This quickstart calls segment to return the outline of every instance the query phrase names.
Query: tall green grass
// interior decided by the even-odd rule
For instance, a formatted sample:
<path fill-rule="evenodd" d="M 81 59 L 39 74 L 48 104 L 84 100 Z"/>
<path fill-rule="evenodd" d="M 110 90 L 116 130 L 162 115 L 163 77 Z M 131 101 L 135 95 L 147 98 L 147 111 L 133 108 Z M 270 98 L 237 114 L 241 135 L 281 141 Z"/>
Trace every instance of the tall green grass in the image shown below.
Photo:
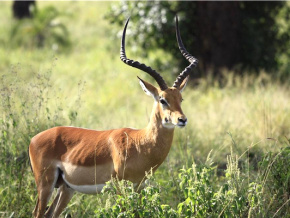
<path fill-rule="evenodd" d="M 289 210 L 289 170 L 290 107 L 289 84 L 275 81 L 261 72 L 260 76 L 248 76 L 240 77 L 226 71 L 224 79 L 218 83 L 211 78 L 194 81 L 199 86 L 188 85 L 183 94 L 184 101 L 182 107 L 189 121 L 185 129 L 176 129 L 173 144 L 169 155 L 163 164 L 147 182 L 144 190 L 136 194 L 130 183 L 114 181 L 108 184 L 107 191 L 97 196 L 76 194 L 63 214 L 75 217 L 110 217 L 114 216 L 127 217 L 145 216 L 160 217 L 241 217 L 285 217 Z M 69 52 L 58 53 L 48 45 L 40 49 L 10 46 L 9 32 L 16 21 L 12 19 L 10 10 L 11 2 L 1 2 L 0 13 L 0 29 L 2 33 L 0 37 L 0 94 L 1 98 L 0 137 L 0 217 L 29 217 L 36 202 L 36 189 L 28 161 L 27 151 L 30 138 L 42 130 L 59 125 L 71 125 L 97 129 L 119 128 L 124 126 L 142 128 L 147 125 L 153 103 L 152 99 L 145 95 L 138 83 L 137 75 L 155 84 L 149 76 L 125 65 L 119 59 L 119 43 L 110 33 L 111 26 L 102 18 L 110 3 L 60 2 L 62 3 L 37 2 L 40 10 L 52 4 L 60 10 L 72 14 L 62 20 L 70 34 L 72 46 Z M 175 81 L 170 72 L 162 72 L 167 81 Z M 128 48 L 128 56 L 136 58 L 134 52 Z M 169 54 L 165 54 L 164 62 L 172 60 Z M 144 62 L 151 64 L 151 54 Z M 162 51 L 158 51 L 158 55 L 163 56 Z"/>

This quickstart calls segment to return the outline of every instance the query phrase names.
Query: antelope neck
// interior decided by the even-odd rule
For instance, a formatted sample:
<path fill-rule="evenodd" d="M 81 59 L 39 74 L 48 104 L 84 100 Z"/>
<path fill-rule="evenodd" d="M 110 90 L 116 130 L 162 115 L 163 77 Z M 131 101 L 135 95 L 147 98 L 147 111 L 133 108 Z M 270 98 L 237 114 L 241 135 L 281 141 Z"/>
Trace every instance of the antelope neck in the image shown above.
<path fill-rule="evenodd" d="M 174 132 L 174 128 L 167 128 L 162 125 L 162 119 L 160 115 L 160 107 L 156 101 L 153 106 L 153 109 L 151 115 L 150 120 L 146 128 L 145 127 L 146 135 L 146 136 L 151 138 L 147 138 L 154 141 L 155 142 L 151 144 L 154 146 L 157 146 L 164 149 L 170 149 L 172 143 Z"/>

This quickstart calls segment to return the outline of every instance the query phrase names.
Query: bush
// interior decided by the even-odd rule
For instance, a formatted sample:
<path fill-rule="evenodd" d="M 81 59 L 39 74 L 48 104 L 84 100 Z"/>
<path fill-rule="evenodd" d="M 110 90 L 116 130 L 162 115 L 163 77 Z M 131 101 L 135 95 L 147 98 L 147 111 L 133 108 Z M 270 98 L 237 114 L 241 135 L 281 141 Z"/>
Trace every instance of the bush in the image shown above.
<path fill-rule="evenodd" d="M 18 74 L 22 67 L 19 65 L 12 67 L 10 71 L 0 77 L 0 109 L 1 113 L 0 122 L 0 148 L 1 152 L 0 159 L 0 195 L 1 197 L 0 210 L 5 216 L 30 217 L 32 208 L 31 204 L 35 202 L 36 191 L 32 173 L 29 166 L 28 155 L 27 151 L 31 138 L 38 133 L 53 126 L 69 124 L 68 120 L 63 112 L 64 101 L 60 101 L 59 90 L 54 90 L 50 80 L 51 69 L 44 73 L 35 74 L 31 82 L 23 80 Z"/>
<path fill-rule="evenodd" d="M 222 3 L 212 2 L 186 2 L 150 1 L 146 2 L 132 1 L 128 1 L 113 5 L 108 13 L 106 17 L 110 22 L 115 23 L 121 28 L 128 17 L 130 16 L 132 21 L 128 32 L 134 40 L 131 40 L 148 53 L 149 50 L 154 51 L 161 48 L 166 52 L 172 55 L 179 63 L 180 67 L 184 67 L 187 63 L 181 55 L 177 47 L 175 36 L 174 18 L 177 13 L 180 19 L 181 36 L 188 51 L 199 59 L 199 67 L 202 73 L 208 73 L 213 72 L 221 76 L 222 69 L 226 68 L 237 72 L 243 75 L 246 70 L 257 73 L 262 70 L 277 74 L 278 67 L 286 68 L 285 73 L 289 75 L 288 69 L 289 49 L 290 44 L 289 23 L 289 15 L 290 5 L 286 2 L 226 2 Z M 177 63 L 172 63 L 171 69 Z M 160 67 L 157 62 L 156 67 Z"/>
<path fill-rule="evenodd" d="M 273 152 L 269 152 L 264 155 L 264 157 L 260 163 L 261 178 L 263 182 L 262 184 L 263 190 L 267 197 L 266 200 L 267 210 L 269 210 L 271 215 L 279 217 L 283 216 L 290 213 L 289 203 L 290 193 L 290 170 L 289 172 L 290 166 L 290 152 L 289 139 L 288 142 L 288 146 L 281 148 L 280 152 L 275 154 Z"/>
<path fill-rule="evenodd" d="M 121 181 L 113 179 L 107 183 L 102 192 L 100 198 L 104 200 L 98 206 L 93 215 L 97 217 L 268 217 L 273 216 L 284 217 L 289 211 L 287 204 L 289 201 L 289 185 L 289 165 L 288 160 L 283 170 L 273 169 L 273 175 L 268 174 L 266 179 L 264 172 L 270 172 L 270 168 L 273 168 L 274 164 L 273 160 L 277 160 L 277 154 L 273 159 L 271 153 L 267 153 L 264 158 L 260 163 L 260 170 L 256 172 L 257 176 L 250 178 L 248 174 L 239 170 L 239 157 L 231 153 L 227 158 L 227 168 L 225 171 L 225 177 L 218 177 L 216 173 L 216 166 L 214 166 L 209 154 L 208 158 L 205 164 L 196 165 L 195 163 L 188 169 L 184 168 L 180 170 L 179 177 L 179 186 L 176 193 L 181 200 L 176 208 L 164 203 L 164 199 L 161 198 L 161 186 L 151 174 L 147 175 L 147 179 L 145 183 L 145 188 L 141 190 L 128 181 Z M 279 181 L 283 184 L 278 183 L 271 187 L 271 195 L 265 188 L 265 184 L 271 185 L 277 174 L 285 176 Z M 289 157 L 289 147 L 282 150 L 278 155 L 283 156 L 280 163 L 275 163 L 281 167 L 281 163 Z M 282 197 L 281 201 L 278 200 Z"/>
<path fill-rule="evenodd" d="M 28 48 L 38 48 L 49 47 L 55 51 L 62 50 L 66 48 L 69 48 L 71 44 L 68 31 L 65 25 L 61 20 L 61 17 L 68 16 L 64 13 L 59 11 L 53 6 L 50 6 L 43 9 L 33 11 L 33 18 L 28 18 L 20 20 L 15 20 L 10 33 L 11 43 L 16 46 L 22 46 Z"/>
<path fill-rule="evenodd" d="M 168 205 L 161 204 L 160 192 L 160 188 L 152 176 L 149 176 L 146 182 L 146 187 L 138 192 L 134 191 L 139 188 L 134 186 L 130 181 L 120 181 L 113 179 L 107 183 L 105 187 L 102 192 L 102 197 L 107 198 L 106 207 L 97 211 L 95 215 L 98 217 L 157 217 L 178 217 L 177 212 Z"/>

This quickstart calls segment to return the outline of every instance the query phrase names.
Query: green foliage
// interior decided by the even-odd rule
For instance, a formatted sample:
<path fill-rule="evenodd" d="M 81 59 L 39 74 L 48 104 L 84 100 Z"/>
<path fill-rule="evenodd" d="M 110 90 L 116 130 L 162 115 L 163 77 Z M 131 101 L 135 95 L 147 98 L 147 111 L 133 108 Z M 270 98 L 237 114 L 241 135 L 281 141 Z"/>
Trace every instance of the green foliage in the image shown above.
<path fill-rule="evenodd" d="M 269 177 L 275 178 L 274 174 L 265 178 L 264 173 L 268 171 L 273 165 L 273 159 L 268 163 L 268 157 L 272 155 L 269 152 L 265 155 L 267 158 L 263 159 L 260 164 L 260 171 L 257 171 L 255 177 L 251 177 L 238 167 L 239 158 L 233 153 L 227 156 L 227 167 L 225 171 L 225 177 L 217 177 L 216 172 L 216 168 L 212 161 L 211 154 L 209 154 L 206 163 L 198 165 L 194 163 L 191 167 L 179 170 L 179 179 L 178 190 L 177 194 L 181 200 L 176 207 L 165 203 L 162 197 L 162 188 L 159 182 L 151 174 L 147 175 L 147 179 L 142 189 L 128 181 L 113 179 L 106 184 L 98 198 L 99 198 L 94 210 L 85 214 L 86 216 L 103 217 L 273 217 L 271 216 L 285 217 L 289 212 L 287 205 L 289 202 L 289 189 L 285 185 L 289 180 L 289 175 L 287 179 L 283 178 L 283 188 L 272 186 L 271 196 L 268 191 L 264 187 L 265 184 L 272 184 L 273 180 Z M 289 147 L 283 150 L 283 154 L 287 160 L 289 153 Z M 65 214 L 70 214 L 74 216 L 79 216 L 72 211 L 66 209 Z M 289 173 L 287 162 L 282 174 Z M 279 199 L 280 197 L 285 196 L 279 201 L 273 201 L 273 192 L 275 192 L 274 196 Z M 281 167 L 285 162 L 276 163 Z M 280 190 L 282 195 L 276 195 Z"/>
<path fill-rule="evenodd" d="M 178 49 L 175 37 L 174 26 L 173 21 L 175 14 L 170 12 L 174 11 L 179 4 L 178 2 L 157 1 L 133 2 L 123 1 L 118 4 L 113 5 L 105 17 L 107 19 L 112 23 L 118 24 L 118 29 L 113 29 L 113 35 L 117 35 L 123 27 L 125 21 L 129 16 L 131 21 L 127 33 L 127 39 L 128 47 L 133 47 L 135 51 L 139 51 L 139 55 L 147 57 L 150 52 L 154 53 L 161 48 L 165 50 L 168 54 L 172 55 L 173 59 L 165 55 L 166 61 L 163 61 L 163 57 L 157 56 L 154 57 L 154 62 L 150 63 L 155 68 L 159 71 L 171 70 L 174 75 L 178 72 L 178 69 L 173 67 L 177 64 L 176 59 L 183 64 L 187 63 L 177 49 Z M 184 28 L 182 34 L 184 37 Z M 181 65 L 184 67 L 187 65 Z"/>
<path fill-rule="evenodd" d="M 136 28 L 129 27 L 128 35 L 133 39 L 135 46 L 146 50 L 146 52 L 161 48 L 173 55 L 174 58 L 178 60 L 180 66 L 184 67 L 186 63 L 180 54 L 177 48 L 177 44 L 175 39 L 174 18 L 177 13 L 180 18 L 181 34 L 186 47 L 191 53 L 199 59 L 199 67 L 204 74 L 213 71 L 221 76 L 220 68 L 226 68 L 234 70 L 244 75 L 245 70 L 256 73 L 262 70 L 275 73 L 283 62 L 283 67 L 289 68 L 286 62 L 282 60 L 289 56 L 289 45 L 290 41 L 289 26 L 289 15 L 290 5 L 286 2 L 226 2 L 222 3 L 212 2 L 187 2 L 149 1 L 145 2 L 133 1 L 123 1 L 120 3 L 112 6 L 106 17 L 109 21 L 118 25 L 118 29 L 122 28 L 123 24 L 127 17 L 131 16 L 132 24 L 129 25 Z M 177 63 L 171 63 L 173 67 Z M 289 75 L 288 71 L 283 72 Z"/>
<path fill-rule="evenodd" d="M 243 180 L 240 176 L 240 172 L 237 164 L 239 160 L 234 156 L 230 155 L 228 158 L 228 165 L 227 165 L 225 181 L 218 183 L 215 173 L 215 167 L 210 165 L 202 167 L 194 165 L 187 170 L 183 169 L 179 175 L 181 181 L 180 185 L 186 201 L 180 203 L 178 206 L 180 214 L 189 217 L 242 217 L 248 209 L 247 199 L 248 199 L 247 187 L 243 186 Z M 253 207 L 256 206 L 256 202 L 252 201 Z M 254 183 L 249 185 L 254 187 Z"/>
<path fill-rule="evenodd" d="M 131 182 L 127 181 L 120 181 L 113 179 L 107 183 L 102 192 L 102 197 L 107 198 L 105 207 L 99 210 L 95 211 L 95 216 L 98 217 L 165 217 L 177 217 L 177 212 L 168 205 L 161 204 L 160 192 L 160 188 L 153 177 L 150 175 L 146 182 L 145 188 L 138 191 L 137 193 L 135 190 L 141 187 L 135 187 Z"/>
<path fill-rule="evenodd" d="M 287 2 L 287 7 L 283 7 L 279 12 L 276 17 L 276 21 L 278 25 L 278 36 L 281 42 L 285 42 L 284 43 L 283 47 L 278 47 L 282 49 L 281 55 L 278 60 L 279 66 L 281 70 L 282 71 L 277 74 L 281 74 L 278 76 L 282 76 L 286 79 L 290 78 L 289 77 L 290 67 L 289 59 L 290 55 L 290 38 L 289 34 L 290 30 L 290 22 L 289 24 L 290 16 L 290 2 Z"/>
<path fill-rule="evenodd" d="M 36 192 L 34 180 L 29 165 L 27 149 L 31 138 L 38 133 L 46 129 L 59 125 L 64 125 L 69 122 L 65 118 L 63 102 L 57 93 L 60 90 L 52 90 L 53 86 L 50 79 L 52 68 L 45 73 L 35 73 L 33 82 L 28 82 L 19 77 L 18 72 L 22 70 L 22 66 L 18 65 L 12 67 L 8 74 L 0 76 L 0 109 L 1 113 L 0 122 L 0 148 L 1 152 L 0 159 L 0 196 L 1 200 L 0 207 L 0 211 L 6 216 L 27 217 L 31 216 L 31 203 L 35 201 Z"/>
<path fill-rule="evenodd" d="M 290 152 L 289 139 L 288 142 L 288 146 L 281 148 L 280 152 L 275 154 L 273 152 L 269 152 L 265 154 L 261 162 L 259 163 L 260 165 L 261 176 L 263 180 L 263 190 L 269 195 L 270 195 L 267 203 L 269 211 L 273 211 L 277 209 L 277 205 L 279 205 L 279 209 L 275 213 L 274 215 L 279 217 L 289 213 L 290 211 L 289 207 L 290 189 L 290 170 L 289 172 L 290 166 Z"/>
<path fill-rule="evenodd" d="M 23 46 L 29 48 L 39 48 L 48 47 L 56 51 L 60 49 L 68 48 L 71 44 L 68 31 L 65 25 L 61 20 L 61 16 L 66 16 L 66 14 L 61 12 L 54 7 L 50 6 L 39 10 L 35 9 L 33 12 L 33 18 L 28 18 L 19 20 L 15 20 L 10 32 L 11 42 L 15 46 Z"/>

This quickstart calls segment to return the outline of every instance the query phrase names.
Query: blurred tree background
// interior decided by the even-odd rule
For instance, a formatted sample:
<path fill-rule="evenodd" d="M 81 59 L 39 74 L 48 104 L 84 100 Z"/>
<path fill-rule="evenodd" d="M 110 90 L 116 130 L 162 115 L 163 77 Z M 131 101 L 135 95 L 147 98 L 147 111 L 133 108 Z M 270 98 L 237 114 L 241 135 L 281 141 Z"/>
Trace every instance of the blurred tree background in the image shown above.
<path fill-rule="evenodd" d="M 186 49 L 199 59 L 199 73 L 195 73 L 196 77 L 204 76 L 210 74 L 220 77 L 223 69 L 227 69 L 236 73 L 241 74 L 248 72 L 257 74 L 258 72 L 265 71 L 276 76 L 279 68 L 279 78 L 289 77 L 290 66 L 288 62 L 290 55 L 290 25 L 289 21 L 290 11 L 290 6 L 289 2 L 214 2 L 155 1 L 140 2 L 136 1 L 123 1 L 113 5 L 106 17 L 111 23 L 114 23 L 120 27 L 123 26 L 125 19 L 130 16 L 132 21 L 129 26 L 128 34 L 131 40 L 127 40 L 131 45 L 138 44 L 136 47 L 141 47 L 148 52 L 149 50 L 153 51 L 160 48 L 173 55 L 180 67 L 184 67 L 187 64 L 179 52 L 175 37 L 175 25 L 174 18 L 176 14 L 179 16 L 181 33 Z M 161 70 L 157 56 L 156 61 L 156 68 Z"/>
<path fill-rule="evenodd" d="M 48 45 L 54 48 L 54 50 L 63 50 L 70 47 L 70 40 L 69 33 L 67 29 L 65 24 L 61 22 L 59 18 L 62 17 L 67 16 L 67 14 L 62 12 L 52 5 L 44 8 L 40 10 L 38 10 L 36 2 L 34 1 L 13 1 L 12 8 L 13 16 L 16 20 L 11 27 L 10 35 L 11 45 L 13 47 L 23 47 L 31 49 L 32 48 L 42 48 Z"/>

